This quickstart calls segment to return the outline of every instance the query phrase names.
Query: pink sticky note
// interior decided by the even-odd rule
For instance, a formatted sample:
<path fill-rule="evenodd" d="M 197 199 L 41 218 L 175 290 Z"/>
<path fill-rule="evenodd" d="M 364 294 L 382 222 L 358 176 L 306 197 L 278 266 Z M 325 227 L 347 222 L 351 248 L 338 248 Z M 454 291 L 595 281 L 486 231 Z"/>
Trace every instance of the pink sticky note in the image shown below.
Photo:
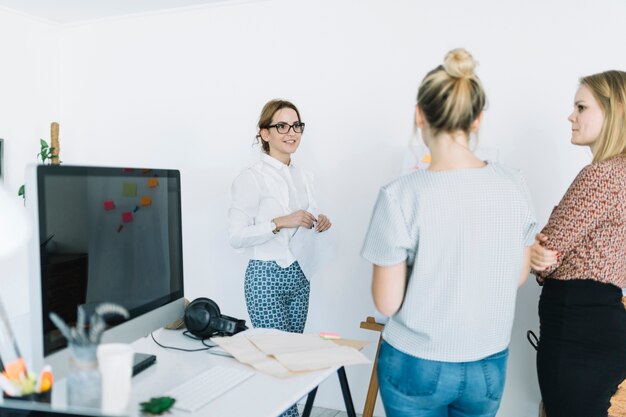
<path fill-rule="evenodd" d="M 122 219 L 123 223 L 127 223 L 132 221 L 133 220 L 133 216 L 132 212 L 125 212 L 123 213 L 122 214 Z"/>
<path fill-rule="evenodd" d="M 103 203 L 104 209 L 105 211 L 109 211 L 114 209 L 115 207 L 115 205 L 113 201 L 106 201 Z"/>
<path fill-rule="evenodd" d="M 148 187 L 153 188 L 158 186 L 159 185 L 158 180 L 157 178 L 152 178 L 148 179 Z"/>
<path fill-rule="evenodd" d="M 143 206 L 150 206 L 151 204 L 151 197 L 148 195 L 144 196 L 142 196 L 140 200 L 140 205 Z"/>
<path fill-rule="evenodd" d="M 327 332 L 322 331 L 321 333 L 320 331 L 320 336 L 321 338 L 330 340 L 339 339 L 341 338 L 339 334 Z"/>

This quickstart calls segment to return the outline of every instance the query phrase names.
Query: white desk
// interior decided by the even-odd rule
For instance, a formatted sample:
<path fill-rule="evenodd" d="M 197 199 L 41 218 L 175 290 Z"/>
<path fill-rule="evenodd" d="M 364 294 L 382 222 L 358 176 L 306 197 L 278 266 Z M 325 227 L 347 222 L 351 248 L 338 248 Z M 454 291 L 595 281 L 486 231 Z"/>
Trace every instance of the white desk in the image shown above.
<path fill-rule="evenodd" d="M 332 368 L 283 379 L 273 377 L 258 372 L 232 390 L 219 397 L 196 413 L 205 417 L 224 417 L 259 416 L 276 417 L 313 390 L 330 375 L 334 374 L 336 368 Z M 233 359 L 211 354 L 206 351 L 196 352 L 184 352 L 158 347 L 149 336 L 132 344 L 137 352 L 157 354 L 157 362 L 133 378 L 133 384 L 130 408 L 131 415 L 138 415 L 139 403 L 160 395 L 201 371 L 215 364 L 227 364 L 231 366 L 250 368 Z M 163 345 L 187 348 L 202 348 L 202 343 L 183 336 L 181 331 L 160 330 L 154 333 L 156 340 Z M 191 414 L 174 410 L 173 416 L 188 416 Z"/>
<path fill-rule="evenodd" d="M 339 370 L 340 381 L 343 375 L 342 389 L 350 400 L 346 407 L 352 407 L 351 399 L 343 368 L 331 368 L 282 379 L 277 378 L 258 372 L 228 392 L 222 395 L 194 414 L 172 409 L 169 417 L 240 417 L 244 416 L 265 417 L 275 417 L 309 394 L 310 409 L 318 385 Z M 217 364 L 226 364 L 230 366 L 250 368 L 233 359 L 208 353 L 208 351 L 186 352 L 162 348 L 155 344 L 151 337 L 147 336 L 131 344 L 136 352 L 151 353 L 157 356 L 157 362 L 133 377 L 131 398 L 128 410 L 128 416 L 141 417 L 139 404 L 152 398 L 159 396 L 205 369 Z M 161 329 L 153 333 L 156 340 L 163 345 L 191 349 L 204 347 L 200 341 L 195 341 L 182 335 L 182 331 L 174 331 Z M 53 407 L 65 405 L 65 382 L 60 380 L 53 391 Z"/>

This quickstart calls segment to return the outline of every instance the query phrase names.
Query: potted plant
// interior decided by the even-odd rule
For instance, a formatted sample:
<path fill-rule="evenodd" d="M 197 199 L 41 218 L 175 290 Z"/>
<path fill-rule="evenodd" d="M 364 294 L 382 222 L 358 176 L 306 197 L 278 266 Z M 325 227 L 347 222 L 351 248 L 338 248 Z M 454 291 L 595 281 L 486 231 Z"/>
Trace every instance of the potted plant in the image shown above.
<path fill-rule="evenodd" d="M 51 137 L 50 146 L 44 139 L 40 139 L 40 151 L 37 155 L 41 160 L 42 164 L 59 165 L 61 162 L 59 158 L 60 149 L 59 142 L 59 124 L 56 122 L 52 122 L 51 127 Z M 25 199 L 25 186 L 23 183 L 18 190 L 18 195 Z"/>

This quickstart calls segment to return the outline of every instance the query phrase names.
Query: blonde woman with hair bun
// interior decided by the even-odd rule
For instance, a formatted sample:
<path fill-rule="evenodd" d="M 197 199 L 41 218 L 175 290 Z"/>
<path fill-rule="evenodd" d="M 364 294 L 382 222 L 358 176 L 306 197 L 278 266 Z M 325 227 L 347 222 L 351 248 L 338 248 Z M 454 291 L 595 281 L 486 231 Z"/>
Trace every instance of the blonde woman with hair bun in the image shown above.
<path fill-rule="evenodd" d="M 483 161 L 474 154 L 468 143 L 470 133 L 478 132 L 487 99 L 481 83 L 475 72 L 476 63 L 471 54 L 462 48 L 447 53 L 443 63 L 428 73 L 419 87 L 414 120 L 432 157 L 429 168 L 403 176 L 382 187 L 375 205 L 361 255 L 373 264 L 372 293 L 377 310 L 390 318 L 384 329 L 377 367 L 380 390 L 387 417 L 495 417 L 503 393 L 510 338 L 518 286 L 525 282 L 529 271 L 529 247 L 534 241 L 536 222 L 532 205 L 524 179 L 518 171 L 492 161 Z"/>
<path fill-rule="evenodd" d="M 626 71 L 608 71 L 581 78 L 579 87 L 574 97 L 573 110 L 568 119 L 571 124 L 571 144 L 590 147 L 593 155 L 592 163 L 583 168 L 553 211 L 531 252 L 531 267 L 543 286 L 539 303 L 540 341 L 538 346 L 537 367 L 540 389 L 548 417 L 607 417 L 611 397 L 626 376 L 626 313 L 622 304 L 622 289 L 626 287 Z"/>

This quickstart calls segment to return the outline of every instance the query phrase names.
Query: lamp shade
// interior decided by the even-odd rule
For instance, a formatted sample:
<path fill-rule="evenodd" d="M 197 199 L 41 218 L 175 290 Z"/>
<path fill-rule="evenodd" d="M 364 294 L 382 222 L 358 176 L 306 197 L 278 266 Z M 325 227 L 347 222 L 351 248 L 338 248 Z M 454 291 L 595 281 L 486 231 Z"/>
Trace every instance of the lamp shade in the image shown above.
<path fill-rule="evenodd" d="M 26 211 L 18 202 L 18 197 L 9 194 L 4 187 L 0 183 L 0 258 L 4 258 L 16 250 L 25 245 L 30 235 L 31 227 Z"/>

